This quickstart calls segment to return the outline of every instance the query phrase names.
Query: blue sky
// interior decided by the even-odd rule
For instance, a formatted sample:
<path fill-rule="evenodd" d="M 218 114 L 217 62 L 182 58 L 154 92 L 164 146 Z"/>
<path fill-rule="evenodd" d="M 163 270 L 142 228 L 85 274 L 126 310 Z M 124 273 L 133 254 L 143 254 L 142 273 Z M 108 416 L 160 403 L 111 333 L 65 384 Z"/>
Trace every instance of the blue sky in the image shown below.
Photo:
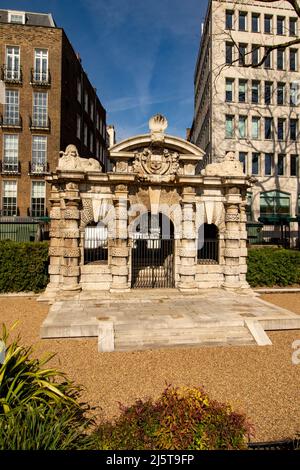
<path fill-rule="evenodd" d="M 30 11 L 51 12 L 58 26 L 64 28 L 75 50 L 80 53 L 83 65 L 100 98 L 108 113 L 108 123 L 116 125 L 117 140 L 148 131 L 148 119 L 157 112 L 165 114 L 169 121 L 168 133 L 185 137 L 186 128 L 191 125 L 193 114 L 193 75 L 199 45 L 201 24 L 205 16 L 207 0 L 49 0 L 45 2 L 34 0 L 0 0 L 0 8 Z"/>

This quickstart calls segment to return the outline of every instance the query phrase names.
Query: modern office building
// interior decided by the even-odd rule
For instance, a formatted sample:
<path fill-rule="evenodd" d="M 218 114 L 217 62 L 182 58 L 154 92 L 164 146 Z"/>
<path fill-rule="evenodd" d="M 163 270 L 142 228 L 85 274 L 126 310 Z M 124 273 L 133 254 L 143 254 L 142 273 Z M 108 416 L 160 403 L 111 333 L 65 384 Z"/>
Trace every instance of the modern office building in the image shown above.
<path fill-rule="evenodd" d="M 45 182 L 45 176 L 56 169 L 60 151 L 65 149 L 68 144 L 75 144 L 82 156 L 97 158 L 105 167 L 107 142 L 106 127 L 106 112 L 99 99 L 82 66 L 79 55 L 75 53 L 63 29 L 56 26 L 51 14 L 30 13 L 18 11 L 0 10 L 0 55 L 1 73 L 0 102 L 0 146 L 1 150 L 0 183 L 0 214 L 4 216 L 41 217 L 47 215 L 50 188 Z"/>
<path fill-rule="evenodd" d="M 190 135 L 191 141 L 206 151 L 206 160 L 203 165 L 208 162 L 222 160 L 227 152 L 234 152 L 243 164 L 245 173 L 252 176 L 257 180 L 249 196 L 248 219 L 257 221 L 260 217 L 265 223 L 280 223 L 280 215 L 293 218 L 299 214 L 300 191 L 299 186 L 299 114 L 300 110 L 299 81 L 299 45 L 295 44 L 270 51 L 268 47 L 294 41 L 299 35 L 299 20 L 292 6 L 286 1 L 265 2 L 244 0 L 209 0 L 195 72 L 195 103 L 194 120 Z M 294 223 L 290 227 L 296 231 L 298 225 Z M 259 64 L 266 53 L 267 57 L 264 63 Z"/>

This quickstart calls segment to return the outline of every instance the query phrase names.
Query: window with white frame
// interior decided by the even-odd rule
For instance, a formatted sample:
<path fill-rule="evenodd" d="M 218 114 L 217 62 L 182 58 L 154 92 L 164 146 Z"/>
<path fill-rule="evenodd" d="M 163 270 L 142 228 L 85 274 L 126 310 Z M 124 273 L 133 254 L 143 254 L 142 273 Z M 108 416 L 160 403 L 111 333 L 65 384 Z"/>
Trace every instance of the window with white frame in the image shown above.
<path fill-rule="evenodd" d="M 17 214 L 17 181 L 10 180 L 8 181 L 3 181 L 2 202 L 2 215 L 7 216 L 16 216 Z"/>
<path fill-rule="evenodd" d="M 10 80 L 19 80 L 21 79 L 20 58 L 20 47 L 18 46 L 7 46 L 6 49 L 6 62 L 5 75 L 5 79 Z"/>
<path fill-rule="evenodd" d="M 76 135 L 78 139 L 81 139 L 81 117 L 78 113 L 77 118 L 77 126 Z"/>
<path fill-rule="evenodd" d="M 225 134 L 226 138 L 233 138 L 234 136 L 234 116 L 230 115 L 226 115 L 226 119 Z"/>
<path fill-rule="evenodd" d="M 247 116 L 239 116 L 239 137 L 242 138 L 246 138 L 247 136 Z"/>
<path fill-rule="evenodd" d="M 19 91 L 17 90 L 6 90 L 5 95 L 5 99 L 4 120 L 5 124 L 12 125 L 19 125 L 20 123 L 19 106 Z"/>
<path fill-rule="evenodd" d="M 35 49 L 34 58 L 34 81 L 39 82 L 48 82 L 48 50 L 46 49 Z"/>
<path fill-rule="evenodd" d="M 26 17 L 25 12 L 13 11 L 8 11 L 8 22 L 11 23 L 21 24 L 25 24 Z"/>
<path fill-rule="evenodd" d="M 259 139 L 260 137 L 260 117 L 254 116 L 252 118 L 252 128 L 251 137 L 254 139 Z"/>
<path fill-rule="evenodd" d="M 18 164 L 19 142 L 19 135 L 5 134 L 3 141 L 4 141 L 3 146 L 3 156 L 2 171 L 9 173 L 18 173 Z"/>
<path fill-rule="evenodd" d="M 285 50 L 283 48 L 279 48 L 277 51 L 277 70 L 284 70 L 285 66 Z"/>
<path fill-rule="evenodd" d="M 36 135 L 32 136 L 32 154 L 31 171 L 35 173 L 43 173 L 47 171 L 47 137 L 45 136 L 39 136 Z"/>
<path fill-rule="evenodd" d="M 31 216 L 34 217 L 43 217 L 45 214 L 45 182 L 43 181 L 32 181 L 31 202 Z"/>
<path fill-rule="evenodd" d="M 44 128 L 48 127 L 48 96 L 47 92 L 35 92 L 33 95 L 33 125 L 36 127 L 40 127 Z"/>

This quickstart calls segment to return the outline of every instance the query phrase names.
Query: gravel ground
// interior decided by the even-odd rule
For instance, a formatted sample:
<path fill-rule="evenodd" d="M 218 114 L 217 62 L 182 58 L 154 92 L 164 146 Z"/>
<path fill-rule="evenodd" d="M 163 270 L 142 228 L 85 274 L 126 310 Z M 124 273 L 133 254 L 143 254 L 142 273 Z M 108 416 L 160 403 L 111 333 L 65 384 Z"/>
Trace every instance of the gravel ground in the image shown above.
<path fill-rule="evenodd" d="M 229 347 L 161 350 L 141 352 L 101 354 L 97 352 L 97 339 L 63 340 L 39 340 L 39 328 L 47 313 L 48 305 L 37 303 L 35 298 L 19 298 L 0 298 L 0 322 L 9 326 L 19 319 L 17 330 L 21 334 L 23 344 L 34 344 L 38 355 L 42 355 L 46 352 L 57 354 L 51 363 L 68 374 L 71 378 L 85 387 L 83 398 L 95 406 L 101 407 L 103 416 L 110 419 L 118 414 L 118 402 L 130 404 L 137 398 L 156 396 L 165 388 L 166 384 L 194 386 L 203 386 L 213 398 L 231 403 L 234 409 L 245 413 L 253 424 L 255 429 L 254 440 L 269 440 L 293 437 L 300 431 L 300 367 L 292 364 L 292 343 L 296 340 L 300 340 L 300 331 L 270 332 L 273 347 Z M 300 314 L 300 294 L 262 295 L 263 299 L 289 309 Z"/>

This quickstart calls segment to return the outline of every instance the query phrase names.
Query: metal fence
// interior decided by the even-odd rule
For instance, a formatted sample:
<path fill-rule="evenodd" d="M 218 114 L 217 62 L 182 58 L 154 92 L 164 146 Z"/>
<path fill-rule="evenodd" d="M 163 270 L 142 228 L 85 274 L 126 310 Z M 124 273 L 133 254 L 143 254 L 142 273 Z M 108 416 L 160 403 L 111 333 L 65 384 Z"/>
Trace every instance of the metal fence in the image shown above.
<path fill-rule="evenodd" d="M 9 240 L 17 242 L 32 242 L 48 240 L 49 238 L 49 222 L 46 220 L 43 221 L 38 219 L 30 218 L 12 217 L 8 217 L 0 216 L 0 241 Z"/>
<path fill-rule="evenodd" d="M 94 227 L 88 227 L 85 229 L 84 248 L 84 263 L 87 264 L 95 263 L 96 264 L 106 263 L 108 260 L 108 243 L 107 228 L 104 226 L 96 226 Z"/>
<path fill-rule="evenodd" d="M 202 248 L 202 249 L 198 250 L 198 264 L 218 264 L 219 262 L 219 240 L 217 239 L 206 239 Z"/>
<path fill-rule="evenodd" d="M 260 450 L 291 451 L 299 449 L 300 449 L 300 442 L 299 438 L 294 440 L 285 440 L 277 441 L 250 443 L 248 445 L 248 449 L 251 450 Z"/>
<path fill-rule="evenodd" d="M 289 224 L 283 225 L 270 225 L 259 223 L 247 223 L 248 239 L 248 245 L 272 245 L 281 246 L 285 248 L 290 248 L 291 244 L 291 232 Z"/>

